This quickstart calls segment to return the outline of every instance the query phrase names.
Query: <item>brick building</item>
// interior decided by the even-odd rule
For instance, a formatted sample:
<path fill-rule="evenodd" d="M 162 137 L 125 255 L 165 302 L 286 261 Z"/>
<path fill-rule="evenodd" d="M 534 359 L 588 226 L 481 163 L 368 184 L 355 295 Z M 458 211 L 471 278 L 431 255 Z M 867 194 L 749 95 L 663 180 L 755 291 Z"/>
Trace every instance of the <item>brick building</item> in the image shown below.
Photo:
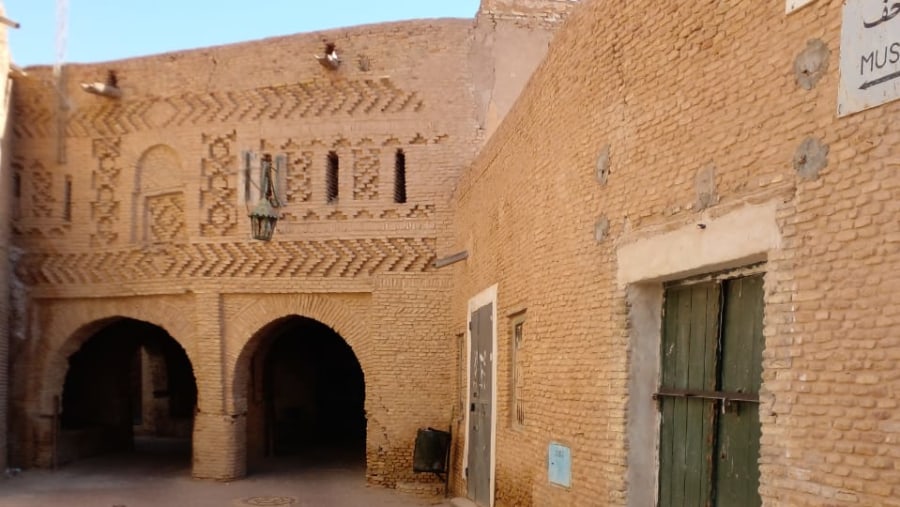
<path fill-rule="evenodd" d="M 884 85 L 882 99 L 854 115 L 837 108 L 842 63 L 844 78 L 869 70 L 876 50 L 883 79 L 892 72 L 883 67 L 900 26 L 880 2 L 851 2 L 818 0 L 787 14 L 785 2 L 691 2 L 653 6 L 642 2 L 586 1 L 568 19 L 512 111 L 460 179 L 455 197 L 454 245 L 469 256 L 454 267 L 452 325 L 461 334 L 473 320 L 473 350 L 494 350 L 494 429 L 489 465 L 480 468 L 498 505 L 670 505 L 702 505 L 713 494 L 717 505 L 751 505 L 757 493 L 763 505 L 900 505 L 900 456 L 898 272 L 900 265 L 900 102 L 883 99 L 900 85 Z M 887 43 L 854 54 L 864 37 L 841 41 L 841 31 L 882 30 Z M 460 491 L 471 490 L 472 462 L 461 445 L 456 479 Z M 461 360 L 460 378 L 484 365 Z M 865 28 L 851 9 L 855 4 L 866 8 L 862 21 L 879 28 Z M 459 407 L 473 408 L 463 379 Z M 469 485 L 459 474 L 469 465 Z"/>
<path fill-rule="evenodd" d="M 900 505 L 899 301 L 900 235 L 900 102 L 881 100 L 858 112 L 837 111 L 842 61 L 853 58 L 840 33 L 850 19 L 840 1 L 681 4 L 658 10 L 626 1 L 485 0 L 475 20 L 420 21 L 368 26 L 106 63 L 66 66 L 59 94 L 46 67 L 15 78 L 7 191 L 12 215 L 9 440 L 10 461 L 27 466 L 52 466 L 108 450 L 138 447 L 146 436 L 191 442 L 194 477 L 232 480 L 252 471 L 270 455 L 291 454 L 321 443 L 330 454 L 365 455 L 367 480 L 386 487 L 429 488 L 431 479 L 411 472 L 415 429 L 428 426 L 453 430 L 450 488 L 485 505 L 796 505 Z M 270 242 L 251 240 L 248 214 L 260 199 L 266 156 L 271 157 L 280 221 Z M 112 79 L 121 98 L 85 94 L 79 85 Z M 326 42 L 335 43 L 342 62 L 336 69 L 320 62 Z M 872 70 L 891 64 L 891 40 L 871 62 Z M 866 21 L 889 27 L 900 23 L 878 9 Z"/>
<path fill-rule="evenodd" d="M 419 426 L 447 427 L 451 423 L 456 350 L 449 317 L 451 273 L 432 268 L 438 252 L 451 248 L 451 196 L 459 174 L 511 105 L 547 47 L 562 10 L 535 8 L 565 1 L 518 3 L 531 9 L 522 13 L 505 4 L 486 4 L 475 20 L 445 19 L 373 25 L 90 65 L 66 65 L 59 81 L 46 66 L 14 74 L 12 155 L 8 156 L 14 254 L 9 450 L 10 462 L 23 466 L 56 466 L 102 452 L 139 447 L 146 437 L 190 441 L 195 478 L 231 479 L 252 472 L 267 456 L 293 454 L 314 445 L 330 444 L 322 452 L 365 458 L 368 481 L 390 487 L 423 481 L 412 473 L 412 439 Z M 249 213 L 259 202 L 264 158 L 278 167 L 274 185 L 281 207 L 273 241 L 251 240 Z M 332 42 L 342 63 L 334 69 L 318 61 Z M 117 97 L 85 93 L 84 87 L 118 89 Z"/>

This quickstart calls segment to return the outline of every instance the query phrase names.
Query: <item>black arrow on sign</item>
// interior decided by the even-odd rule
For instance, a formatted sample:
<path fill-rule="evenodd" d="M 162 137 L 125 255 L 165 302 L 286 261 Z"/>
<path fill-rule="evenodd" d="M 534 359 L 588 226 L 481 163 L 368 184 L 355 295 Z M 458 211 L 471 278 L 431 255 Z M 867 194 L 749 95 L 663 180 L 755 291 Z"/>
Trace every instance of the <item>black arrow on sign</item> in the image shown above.
<path fill-rule="evenodd" d="M 896 78 L 900 77 L 900 70 L 871 81 L 864 82 L 860 87 L 861 91 L 871 87 L 890 81 Z"/>

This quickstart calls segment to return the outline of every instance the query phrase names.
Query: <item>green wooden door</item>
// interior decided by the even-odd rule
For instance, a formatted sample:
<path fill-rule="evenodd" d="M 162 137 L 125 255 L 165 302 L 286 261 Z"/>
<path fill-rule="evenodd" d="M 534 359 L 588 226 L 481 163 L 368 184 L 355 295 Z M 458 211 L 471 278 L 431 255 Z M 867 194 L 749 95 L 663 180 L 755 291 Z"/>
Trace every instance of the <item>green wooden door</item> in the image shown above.
<path fill-rule="evenodd" d="M 758 395 L 761 382 L 761 371 L 763 340 L 762 328 L 763 316 L 763 280 L 761 276 L 754 276 L 724 281 L 725 305 L 723 322 L 720 385 L 720 391 Z M 716 504 L 720 506 L 750 507 L 760 505 L 758 460 L 759 454 L 760 428 L 758 404 L 737 402 L 726 404 L 719 414 L 716 457 Z"/>
<path fill-rule="evenodd" d="M 673 287 L 666 291 L 662 359 L 662 387 L 674 390 L 711 391 L 715 389 L 716 376 L 715 365 L 718 331 L 719 285 L 711 283 L 697 285 Z M 714 439 L 715 405 L 706 400 L 681 397 L 661 397 L 660 402 L 662 417 L 660 448 L 660 506 L 691 507 L 708 505 L 712 494 L 712 464 L 705 451 Z"/>
<path fill-rule="evenodd" d="M 762 277 L 753 277 L 667 287 L 665 297 L 660 388 L 658 398 L 661 411 L 659 501 L 661 507 L 751 506 L 760 504 L 758 493 L 758 457 L 759 435 L 758 404 L 753 402 L 754 395 L 758 395 L 760 380 L 762 337 Z"/>

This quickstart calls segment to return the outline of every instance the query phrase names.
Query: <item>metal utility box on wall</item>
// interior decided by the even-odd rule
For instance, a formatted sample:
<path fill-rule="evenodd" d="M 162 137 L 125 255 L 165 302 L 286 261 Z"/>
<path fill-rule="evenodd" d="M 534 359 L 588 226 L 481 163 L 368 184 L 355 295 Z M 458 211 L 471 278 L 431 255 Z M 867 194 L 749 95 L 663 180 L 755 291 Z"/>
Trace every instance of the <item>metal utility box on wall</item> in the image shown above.
<path fill-rule="evenodd" d="M 413 466 L 413 471 L 417 473 L 434 473 L 444 481 L 444 487 L 446 496 L 449 462 L 449 453 L 452 433 L 428 427 L 418 429 L 414 447 Z"/>
<path fill-rule="evenodd" d="M 559 443 L 551 442 L 548 451 L 548 477 L 551 484 L 567 488 L 571 488 L 571 451 L 569 447 Z"/>
<path fill-rule="evenodd" d="M 417 433 L 414 450 L 413 471 L 417 472 L 446 473 L 448 466 L 448 461 L 451 436 L 449 432 L 439 430 L 431 428 L 424 429 L 420 428 Z"/>

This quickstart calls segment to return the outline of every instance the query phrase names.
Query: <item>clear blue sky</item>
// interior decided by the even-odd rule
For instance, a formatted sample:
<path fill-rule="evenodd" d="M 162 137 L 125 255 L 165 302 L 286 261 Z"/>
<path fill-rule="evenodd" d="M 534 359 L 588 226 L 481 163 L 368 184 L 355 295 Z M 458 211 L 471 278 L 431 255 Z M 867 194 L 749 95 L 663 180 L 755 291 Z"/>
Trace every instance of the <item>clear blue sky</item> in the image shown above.
<path fill-rule="evenodd" d="M 440 17 L 473 17 L 480 2 L 475 0 L 258 0 L 244 3 L 233 0 L 69 0 L 66 54 L 65 62 L 93 62 L 257 39 L 279 35 L 395 20 Z M 23 26 L 19 29 L 9 29 L 13 60 L 17 65 L 53 64 L 56 59 L 56 0 L 3 0 L 7 16 Z"/>

